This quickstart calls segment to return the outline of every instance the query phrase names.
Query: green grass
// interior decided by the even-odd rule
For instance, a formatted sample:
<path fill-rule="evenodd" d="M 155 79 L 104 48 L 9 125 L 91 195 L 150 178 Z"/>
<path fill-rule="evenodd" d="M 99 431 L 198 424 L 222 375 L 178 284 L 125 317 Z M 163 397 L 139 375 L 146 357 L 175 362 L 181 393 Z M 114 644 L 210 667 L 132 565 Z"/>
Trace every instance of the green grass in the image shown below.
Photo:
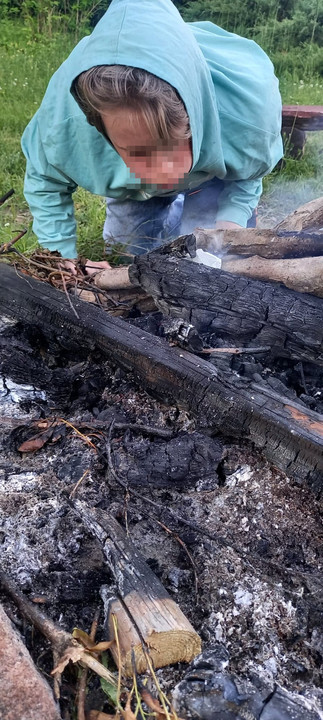
<path fill-rule="evenodd" d="M 34 36 L 32 29 L 19 23 L 6 21 L 0 23 L 0 196 L 13 187 L 16 194 L 0 210 L 0 244 L 9 240 L 23 228 L 28 227 L 28 233 L 17 246 L 22 252 L 37 246 L 37 241 L 31 230 L 31 217 L 23 193 L 23 182 L 25 162 L 20 146 L 21 134 L 39 105 L 49 80 L 55 70 L 66 57 L 75 44 L 75 38 L 65 34 L 57 34 L 52 37 Z M 80 254 L 95 260 L 102 258 L 104 250 L 102 236 L 102 231 L 105 215 L 105 200 L 92 195 L 82 189 L 78 189 L 74 196 L 76 217 L 78 224 L 78 249 Z M 288 159 L 283 168 L 265 179 L 265 199 L 272 196 L 273 188 L 283 182 L 311 182 L 314 187 L 322 183 L 322 172 L 320 168 L 320 158 L 322 154 L 323 133 L 317 133 L 315 138 L 309 137 L 304 157 L 299 161 Z M 320 75 L 308 77 L 298 75 L 294 72 L 284 72 L 281 78 L 281 90 L 284 104 L 321 104 L 323 95 L 323 79 Z M 311 190 L 318 195 L 321 190 Z"/>
<path fill-rule="evenodd" d="M 323 101 L 323 76 L 315 75 L 308 77 L 300 75 L 299 77 L 294 73 L 284 73 L 280 78 L 280 89 L 284 104 L 294 105 L 295 104 L 306 105 L 322 105 Z"/>

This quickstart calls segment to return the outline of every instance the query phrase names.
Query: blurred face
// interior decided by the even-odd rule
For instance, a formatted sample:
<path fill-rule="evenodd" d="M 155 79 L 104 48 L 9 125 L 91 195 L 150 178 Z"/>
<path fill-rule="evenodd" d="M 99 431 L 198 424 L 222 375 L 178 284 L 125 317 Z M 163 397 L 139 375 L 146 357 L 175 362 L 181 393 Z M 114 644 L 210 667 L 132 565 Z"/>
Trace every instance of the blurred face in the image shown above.
<path fill-rule="evenodd" d="M 105 113 L 101 113 L 102 120 L 108 137 L 116 150 L 132 173 L 145 184 L 155 184 L 162 189 L 170 189 L 178 184 L 190 171 L 192 163 L 191 139 L 164 141 L 153 138 L 144 118 L 139 116 L 134 112 L 125 108 L 109 110 Z"/>

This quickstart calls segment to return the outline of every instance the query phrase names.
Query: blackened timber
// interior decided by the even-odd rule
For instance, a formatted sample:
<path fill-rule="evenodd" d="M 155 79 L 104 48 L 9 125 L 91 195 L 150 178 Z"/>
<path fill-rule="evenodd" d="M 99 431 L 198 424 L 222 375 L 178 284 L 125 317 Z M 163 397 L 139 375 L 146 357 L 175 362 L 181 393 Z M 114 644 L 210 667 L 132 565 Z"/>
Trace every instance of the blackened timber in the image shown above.
<path fill-rule="evenodd" d="M 301 482 L 307 482 L 317 492 L 323 487 L 323 416 L 308 410 L 271 390 L 230 372 L 221 372 L 205 360 L 190 353 L 169 346 L 165 340 L 152 336 L 138 328 L 131 326 L 120 318 L 112 318 L 101 309 L 73 298 L 79 317 L 75 316 L 65 295 L 54 288 L 29 277 L 19 275 L 14 268 L 3 264 L 0 269 L 0 313 L 41 329 L 45 337 L 50 341 L 54 340 L 64 347 L 90 349 L 98 348 L 111 363 L 131 372 L 137 382 L 166 401 L 189 410 L 198 420 L 200 427 L 216 430 L 227 436 L 247 439 L 253 442 L 273 464 Z M 167 281 L 167 266 L 164 274 Z"/>
<path fill-rule="evenodd" d="M 129 268 L 130 277 L 152 296 L 164 314 L 182 318 L 193 325 L 197 332 L 209 336 L 213 334 L 233 345 L 271 346 L 271 359 L 282 357 L 312 362 L 323 367 L 323 299 L 306 293 L 299 293 L 284 287 L 277 283 L 267 282 L 238 276 L 225 271 L 215 269 L 180 258 L 164 254 L 166 246 L 161 251 L 135 257 L 134 265 Z"/>

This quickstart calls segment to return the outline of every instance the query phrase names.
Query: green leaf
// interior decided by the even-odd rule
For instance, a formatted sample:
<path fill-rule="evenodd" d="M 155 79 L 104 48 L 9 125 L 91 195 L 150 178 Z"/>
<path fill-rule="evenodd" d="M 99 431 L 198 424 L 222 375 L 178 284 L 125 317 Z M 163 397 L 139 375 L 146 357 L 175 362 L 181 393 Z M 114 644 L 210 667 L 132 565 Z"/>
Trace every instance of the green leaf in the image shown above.
<path fill-rule="evenodd" d="M 117 707 L 117 687 L 113 685 L 103 678 L 100 678 L 100 682 L 102 690 L 106 694 L 113 705 Z M 101 659 L 102 664 L 108 669 L 108 661 L 107 654 L 103 652 Z"/>

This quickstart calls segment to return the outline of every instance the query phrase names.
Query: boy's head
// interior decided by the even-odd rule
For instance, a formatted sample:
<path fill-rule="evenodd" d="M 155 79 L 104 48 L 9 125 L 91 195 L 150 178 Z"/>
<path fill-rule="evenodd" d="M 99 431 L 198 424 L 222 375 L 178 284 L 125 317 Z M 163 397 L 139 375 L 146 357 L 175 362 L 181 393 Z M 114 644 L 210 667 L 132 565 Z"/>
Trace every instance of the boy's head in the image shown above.
<path fill-rule="evenodd" d="M 119 65 L 94 67 L 78 76 L 72 85 L 72 93 L 90 123 L 106 136 L 132 172 L 145 183 L 167 188 L 174 186 L 190 171 L 192 163 L 191 136 L 188 116 L 184 105 L 175 89 L 169 84 L 156 76 L 141 69 Z"/>

